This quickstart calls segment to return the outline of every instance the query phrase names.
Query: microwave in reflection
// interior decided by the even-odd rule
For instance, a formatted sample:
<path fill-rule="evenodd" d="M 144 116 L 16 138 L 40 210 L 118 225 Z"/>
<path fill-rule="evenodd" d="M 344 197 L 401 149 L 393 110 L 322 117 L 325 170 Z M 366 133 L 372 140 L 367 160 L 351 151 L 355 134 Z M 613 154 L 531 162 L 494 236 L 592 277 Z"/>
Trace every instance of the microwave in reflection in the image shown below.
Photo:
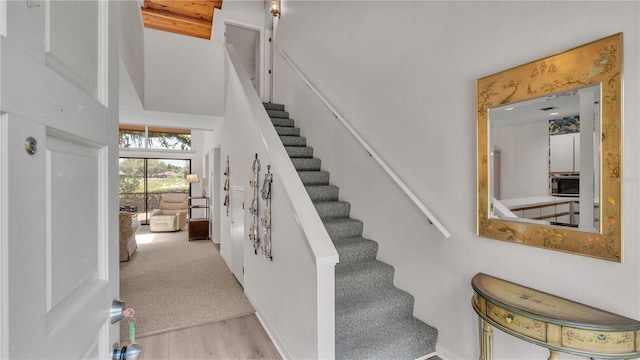
<path fill-rule="evenodd" d="M 553 175 L 551 179 L 551 192 L 553 196 L 574 197 L 579 197 L 579 174 L 573 175 Z"/>

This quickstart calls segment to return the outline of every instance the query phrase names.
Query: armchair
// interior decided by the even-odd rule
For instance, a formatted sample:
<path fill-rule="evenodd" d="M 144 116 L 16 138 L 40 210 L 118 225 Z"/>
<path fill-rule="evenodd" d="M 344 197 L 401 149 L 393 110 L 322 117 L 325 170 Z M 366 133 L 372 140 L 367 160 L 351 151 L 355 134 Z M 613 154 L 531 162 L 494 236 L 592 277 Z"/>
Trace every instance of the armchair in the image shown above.
<path fill-rule="evenodd" d="M 149 222 L 150 226 L 150 231 L 157 232 L 174 231 L 178 231 L 186 226 L 188 208 L 187 195 L 175 193 L 168 193 L 162 195 L 159 209 L 151 214 Z"/>
<path fill-rule="evenodd" d="M 119 214 L 119 255 L 120 261 L 129 261 L 131 257 L 137 248 L 135 233 L 140 229 L 141 225 L 137 219 L 133 219 L 131 213 L 121 211 Z"/>

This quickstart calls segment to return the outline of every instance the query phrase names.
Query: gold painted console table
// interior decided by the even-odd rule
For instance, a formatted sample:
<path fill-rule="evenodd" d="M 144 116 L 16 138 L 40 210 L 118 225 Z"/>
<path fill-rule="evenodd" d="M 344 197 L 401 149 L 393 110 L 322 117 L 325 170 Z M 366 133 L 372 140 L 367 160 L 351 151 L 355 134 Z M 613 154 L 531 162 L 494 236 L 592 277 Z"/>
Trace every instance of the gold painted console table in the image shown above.
<path fill-rule="evenodd" d="M 549 360 L 557 359 L 559 351 L 583 356 L 607 359 L 630 359 L 640 357 L 640 322 L 635 320 L 529 288 L 484 274 L 479 273 L 472 278 L 472 286 L 475 292 L 472 299 L 473 310 L 479 315 L 480 360 L 492 360 L 492 346 L 493 326 L 511 335 L 526 341 L 548 348 L 550 352 Z"/>

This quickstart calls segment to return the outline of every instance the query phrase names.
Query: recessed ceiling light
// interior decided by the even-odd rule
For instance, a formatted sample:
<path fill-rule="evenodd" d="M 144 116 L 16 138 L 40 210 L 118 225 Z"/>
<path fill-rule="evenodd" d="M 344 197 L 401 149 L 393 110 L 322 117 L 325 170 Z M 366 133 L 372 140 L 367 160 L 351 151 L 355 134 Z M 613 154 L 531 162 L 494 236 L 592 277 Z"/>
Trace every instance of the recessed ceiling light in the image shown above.
<path fill-rule="evenodd" d="M 515 109 L 515 107 L 511 107 L 503 109 L 506 111 L 510 111 Z"/>
<path fill-rule="evenodd" d="M 559 112 L 553 112 L 548 114 L 551 116 L 559 115 Z"/>

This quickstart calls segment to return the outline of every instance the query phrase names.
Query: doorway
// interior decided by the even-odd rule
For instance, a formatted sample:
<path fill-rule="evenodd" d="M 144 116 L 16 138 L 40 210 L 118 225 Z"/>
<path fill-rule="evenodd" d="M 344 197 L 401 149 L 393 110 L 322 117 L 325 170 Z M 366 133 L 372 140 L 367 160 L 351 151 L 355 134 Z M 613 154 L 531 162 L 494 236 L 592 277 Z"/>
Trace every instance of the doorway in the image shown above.
<path fill-rule="evenodd" d="M 244 25 L 225 22 L 225 42 L 233 46 L 256 90 L 260 97 L 265 101 L 265 91 L 262 71 L 263 57 L 261 42 L 262 37 L 260 29 Z"/>

